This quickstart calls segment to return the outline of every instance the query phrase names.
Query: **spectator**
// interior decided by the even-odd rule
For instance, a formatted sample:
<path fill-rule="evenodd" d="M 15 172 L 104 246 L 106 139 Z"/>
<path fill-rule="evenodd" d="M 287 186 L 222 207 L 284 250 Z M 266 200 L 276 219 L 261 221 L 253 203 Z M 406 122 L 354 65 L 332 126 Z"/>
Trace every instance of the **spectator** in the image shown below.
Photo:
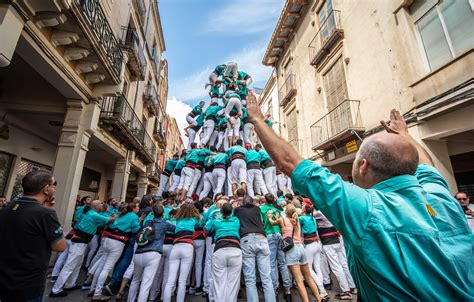
<path fill-rule="evenodd" d="M 7 205 L 6 201 L 6 197 L 2 195 L 0 197 L 0 211 L 4 209 L 3 208 Z"/>
<path fill-rule="evenodd" d="M 24 196 L 8 204 L 0 213 L 0 241 L 2 245 L 0 252 L 0 298 L 1 302 L 10 301 L 42 301 L 48 265 L 52 251 L 61 252 L 66 248 L 66 242 L 63 236 L 63 231 L 55 211 L 51 208 L 54 204 L 54 195 L 57 183 L 51 173 L 47 171 L 37 170 L 26 174 L 22 181 Z"/>
<path fill-rule="evenodd" d="M 471 205 L 470 202 L 470 197 L 467 193 L 461 192 L 457 192 L 454 197 L 458 200 L 466 216 L 467 215 L 474 216 L 474 205 Z"/>
<path fill-rule="evenodd" d="M 261 141 L 272 158 L 285 174 L 291 175 L 295 189 L 310 199 L 343 235 L 346 246 L 350 247 L 349 262 L 361 299 L 366 301 L 395 300 L 439 300 L 474 301 L 472 278 L 474 274 L 472 240 L 472 235 L 460 206 L 449 192 L 446 181 L 436 169 L 427 151 L 411 137 L 404 119 L 397 110 L 392 110 L 390 117 L 390 126 L 381 122 L 388 133 L 377 134 L 364 140 L 356 156 L 352 170 L 354 184 L 344 182 L 340 176 L 331 173 L 325 168 L 298 155 L 292 146 L 267 127 L 255 97 L 252 93 L 247 99 L 249 116 Z"/>

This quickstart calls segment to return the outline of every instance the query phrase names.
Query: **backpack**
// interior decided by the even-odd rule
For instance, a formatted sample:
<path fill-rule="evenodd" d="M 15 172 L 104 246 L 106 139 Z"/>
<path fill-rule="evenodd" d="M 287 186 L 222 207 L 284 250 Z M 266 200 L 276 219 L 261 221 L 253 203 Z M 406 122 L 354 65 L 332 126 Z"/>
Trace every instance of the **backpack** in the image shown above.
<path fill-rule="evenodd" d="M 154 241 L 155 237 L 155 229 L 154 222 L 150 221 L 143 227 L 137 235 L 136 239 L 137 247 L 141 247 L 145 246 Z"/>

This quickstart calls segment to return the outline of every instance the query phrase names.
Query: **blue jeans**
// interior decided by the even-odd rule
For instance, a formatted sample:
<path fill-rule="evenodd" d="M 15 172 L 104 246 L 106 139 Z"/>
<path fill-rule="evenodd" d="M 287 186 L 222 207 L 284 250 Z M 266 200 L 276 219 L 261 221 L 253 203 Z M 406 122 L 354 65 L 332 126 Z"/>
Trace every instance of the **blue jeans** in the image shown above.
<path fill-rule="evenodd" d="M 270 250 L 271 275 L 273 284 L 275 291 L 279 286 L 279 282 L 277 276 L 276 268 L 277 264 L 282 278 L 284 287 L 289 288 L 291 287 L 291 283 L 287 266 L 286 267 L 285 253 L 281 250 L 280 246 L 281 238 L 281 233 L 275 233 L 267 236 L 267 238 Z"/>
<path fill-rule="evenodd" d="M 275 293 L 273 291 L 270 264 L 270 251 L 267 239 L 263 236 L 255 235 L 249 235 L 240 240 L 243 259 L 243 265 L 242 267 L 245 280 L 247 299 L 248 302 L 257 302 L 259 301 L 256 283 L 256 273 L 255 268 L 257 266 L 264 291 L 265 302 L 272 302 L 276 301 Z"/>
<path fill-rule="evenodd" d="M 135 237 L 131 237 L 128 242 L 127 242 L 121 255 L 115 266 L 109 285 L 108 285 L 112 292 L 112 293 L 117 294 L 120 288 L 122 279 L 125 272 L 133 259 L 134 251 Z"/>

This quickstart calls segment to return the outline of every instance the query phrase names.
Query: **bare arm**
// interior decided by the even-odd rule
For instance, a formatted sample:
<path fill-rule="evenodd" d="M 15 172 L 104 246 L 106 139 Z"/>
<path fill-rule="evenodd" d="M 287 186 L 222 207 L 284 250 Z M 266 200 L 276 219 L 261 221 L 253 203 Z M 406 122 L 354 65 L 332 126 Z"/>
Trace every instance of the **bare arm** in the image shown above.
<path fill-rule="evenodd" d="M 388 124 L 384 121 L 381 121 L 382 126 L 384 127 L 387 132 L 401 135 L 404 137 L 417 149 L 419 157 L 419 164 L 425 164 L 433 166 L 433 163 L 431 157 L 421 144 L 418 143 L 408 132 L 407 126 L 405 121 L 403 117 L 398 110 L 392 109 L 390 113 L 390 124 Z"/>
<path fill-rule="evenodd" d="M 259 107 L 255 96 L 251 90 L 247 98 L 247 108 L 250 121 L 254 126 L 256 132 L 266 150 L 274 162 L 275 162 L 282 172 L 290 177 L 293 171 L 303 159 L 290 144 L 280 137 L 265 123 L 265 119 Z"/>
<path fill-rule="evenodd" d="M 67 247 L 66 240 L 63 238 L 61 238 L 51 244 L 51 247 L 52 251 L 59 252 L 63 252 L 66 248 Z"/>

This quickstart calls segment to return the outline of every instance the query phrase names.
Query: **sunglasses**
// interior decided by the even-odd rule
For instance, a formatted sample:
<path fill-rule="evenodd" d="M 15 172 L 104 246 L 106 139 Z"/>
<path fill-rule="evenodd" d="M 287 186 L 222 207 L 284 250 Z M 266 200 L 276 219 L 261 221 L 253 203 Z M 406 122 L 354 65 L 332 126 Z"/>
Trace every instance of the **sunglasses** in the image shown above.
<path fill-rule="evenodd" d="M 458 201 L 465 201 L 468 199 L 466 198 L 457 198 Z"/>

